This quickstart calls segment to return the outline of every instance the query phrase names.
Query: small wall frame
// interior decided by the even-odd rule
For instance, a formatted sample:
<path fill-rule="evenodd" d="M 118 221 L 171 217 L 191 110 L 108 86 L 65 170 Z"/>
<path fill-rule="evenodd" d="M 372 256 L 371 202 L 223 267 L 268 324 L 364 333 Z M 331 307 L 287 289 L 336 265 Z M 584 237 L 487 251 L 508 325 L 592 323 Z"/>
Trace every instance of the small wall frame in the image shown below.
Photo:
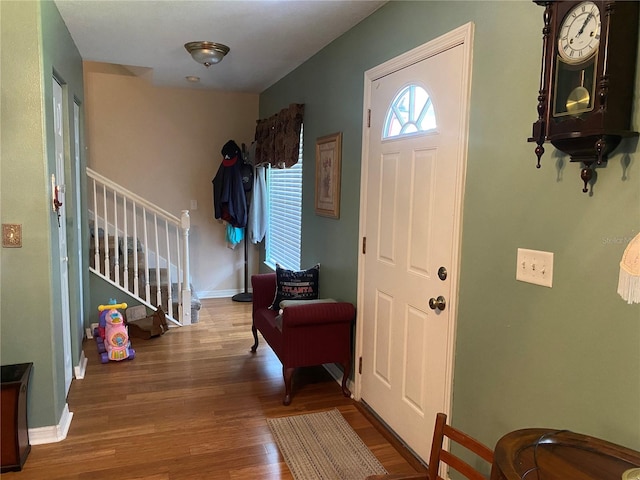
<path fill-rule="evenodd" d="M 341 166 L 342 133 L 340 132 L 320 137 L 316 141 L 315 211 L 317 215 L 333 218 L 339 218 L 340 212 Z"/>

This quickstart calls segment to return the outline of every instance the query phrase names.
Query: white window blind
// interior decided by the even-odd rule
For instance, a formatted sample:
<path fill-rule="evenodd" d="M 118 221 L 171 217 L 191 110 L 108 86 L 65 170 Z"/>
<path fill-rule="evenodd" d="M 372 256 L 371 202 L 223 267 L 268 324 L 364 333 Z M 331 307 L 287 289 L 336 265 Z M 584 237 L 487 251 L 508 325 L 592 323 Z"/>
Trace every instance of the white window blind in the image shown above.
<path fill-rule="evenodd" d="M 265 262 L 274 269 L 276 263 L 287 269 L 300 270 L 301 225 L 302 205 L 302 170 L 303 164 L 302 153 L 303 147 L 301 130 L 298 162 L 290 168 L 281 169 L 275 168 L 269 168 L 267 175 L 268 205 L 268 225 L 266 235 L 266 255 Z"/>

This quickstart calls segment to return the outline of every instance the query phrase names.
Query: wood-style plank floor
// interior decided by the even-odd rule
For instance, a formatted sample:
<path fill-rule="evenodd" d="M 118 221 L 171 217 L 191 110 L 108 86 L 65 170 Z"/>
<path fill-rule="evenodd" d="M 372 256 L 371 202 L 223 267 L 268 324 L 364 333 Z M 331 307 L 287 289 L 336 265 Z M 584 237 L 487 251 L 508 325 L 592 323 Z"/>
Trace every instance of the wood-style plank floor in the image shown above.
<path fill-rule="evenodd" d="M 294 376 L 292 405 L 282 406 L 283 384 L 281 364 L 262 338 L 257 354 L 251 354 L 251 303 L 239 303 L 226 299 L 205 299 L 198 323 L 189 327 L 171 329 L 164 336 L 149 340 L 131 339 L 137 357 L 129 361 L 100 364 L 94 340 L 85 340 L 84 351 L 89 361 L 84 379 L 73 381 L 67 401 L 73 417 L 67 439 L 54 444 L 34 445 L 22 471 L 5 473 L 2 478 L 21 480 L 81 480 L 272 479 L 293 480 L 267 425 L 266 418 L 328 410 L 336 407 L 390 473 L 414 473 L 417 467 L 380 428 L 379 424 L 355 401 L 343 397 L 339 386 L 322 367 L 299 369 Z"/>

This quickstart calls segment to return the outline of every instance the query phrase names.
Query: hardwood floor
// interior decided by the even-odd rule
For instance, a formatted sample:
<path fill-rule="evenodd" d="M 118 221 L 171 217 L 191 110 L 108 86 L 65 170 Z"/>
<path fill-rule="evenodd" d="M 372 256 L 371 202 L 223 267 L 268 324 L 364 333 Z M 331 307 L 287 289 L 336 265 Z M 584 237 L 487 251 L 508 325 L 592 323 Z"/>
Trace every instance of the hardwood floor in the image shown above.
<path fill-rule="evenodd" d="M 374 419 L 356 402 L 342 396 L 339 384 L 321 367 L 299 369 L 294 377 L 292 404 L 288 408 L 282 405 L 284 389 L 281 364 L 262 338 L 256 354 L 251 354 L 251 303 L 239 303 L 226 299 L 204 299 L 199 322 L 189 327 L 171 329 L 164 336 L 149 340 L 131 339 L 137 355 L 132 361 L 100 363 L 94 340 L 87 340 L 83 349 L 89 360 L 84 380 L 73 380 L 68 399 L 73 418 L 67 438 L 58 444 L 34 445 L 22 471 L 3 474 L 3 478 L 21 480 L 78 480 L 273 479 L 293 479 L 266 424 L 266 418 L 320 411 L 337 408 L 390 473 L 415 473 L 417 466 L 401 454 L 401 450 L 388 441 Z"/>

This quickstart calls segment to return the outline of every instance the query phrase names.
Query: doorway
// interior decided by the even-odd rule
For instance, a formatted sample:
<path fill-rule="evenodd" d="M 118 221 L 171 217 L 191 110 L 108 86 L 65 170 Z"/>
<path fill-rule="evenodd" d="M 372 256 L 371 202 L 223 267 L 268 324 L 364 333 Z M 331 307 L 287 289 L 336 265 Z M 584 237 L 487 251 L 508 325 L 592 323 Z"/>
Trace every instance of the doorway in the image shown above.
<path fill-rule="evenodd" d="M 361 359 L 361 373 L 356 380 L 356 393 L 418 456 L 427 462 L 436 412 L 450 413 L 463 201 L 467 146 L 473 24 L 470 23 L 365 73 L 365 115 L 361 184 L 360 231 L 363 243 L 359 261 L 358 312 L 358 354 Z"/>

